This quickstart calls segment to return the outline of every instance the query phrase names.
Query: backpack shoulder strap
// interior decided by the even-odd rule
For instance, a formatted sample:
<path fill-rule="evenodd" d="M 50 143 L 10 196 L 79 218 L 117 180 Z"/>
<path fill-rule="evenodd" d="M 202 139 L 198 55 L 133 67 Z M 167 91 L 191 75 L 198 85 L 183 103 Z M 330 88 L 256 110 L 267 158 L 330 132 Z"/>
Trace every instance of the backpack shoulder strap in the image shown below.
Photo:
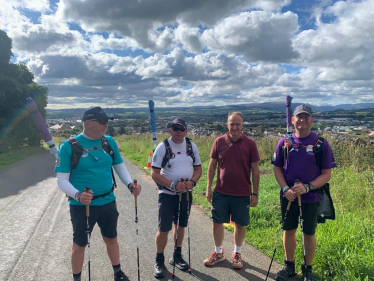
<path fill-rule="evenodd" d="M 72 170 L 76 168 L 80 159 L 80 158 L 83 154 L 84 150 L 83 148 L 75 138 L 71 138 L 67 141 L 70 143 L 72 151 L 71 156 L 71 168 Z"/>
<path fill-rule="evenodd" d="M 103 148 L 112 158 L 112 159 L 114 163 L 114 152 L 107 139 L 103 136 L 101 139 Z"/>
<path fill-rule="evenodd" d="M 111 156 L 112 160 L 112 165 L 114 162 L 114 152 L 107 139 L 104 136 L 101 138 L 103 149 Z M 113 182 L 113 187 L 112 192 L 117 186 L 113 170 L 113 167 L 111 167 L 112 178 Z"/>
<path fill-rule="evenodd" d="M 325 140 L 323 137 L 319 137 L 317 141 L 313 147 L 313 151 L 315 155 L 316 159 L 316 163 L 320 168 L 322 161 L 323 144 Z"/>
<path fill-rule="evenodd" d="M 173 153 L 170 145 L 167 138 L 163 142 L 165 146 L 166 150 L 166 152 L 162 161 L 161 167 L 164 168 L 168 161 L 173 158 Z"/>
<path fill-rule="evenodd" d="M 186 147 L 187 155 L 191 157 L 193 160 L 193 164 L 195 161 L 195 157 L 193 151 L 191 140 L 190 138 L 185 137 L 186 141 Z"/>

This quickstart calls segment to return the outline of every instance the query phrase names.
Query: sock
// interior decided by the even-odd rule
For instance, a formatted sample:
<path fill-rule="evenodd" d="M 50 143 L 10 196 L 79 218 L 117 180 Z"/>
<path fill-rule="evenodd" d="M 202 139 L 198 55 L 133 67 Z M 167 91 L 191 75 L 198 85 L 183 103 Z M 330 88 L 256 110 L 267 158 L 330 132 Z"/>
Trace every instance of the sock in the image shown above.
<path fill-rule="evenodd" d="M 81 272 L 76 274 L 73 273 L 73 277 L 74 281 L 81 281 Z"/>
<path fill-rule="evenodd" d="M 164 253 L 163 252 L 161 253 L 156 253 L 156 260 L 164 262 Z"/>
<path fill-rule="evenodd" d="M 112 265 L 113 269 L 114 275 L 118 272 L 121 271 L 121 265 L 119 264 L 117 265 Z"/>
<path fill-rule="evenodd" d="M 177 253 L 181 253 L 181 248 L 183 247 L 177 247 L 176 252 Z"/>
<path fill-rule="evenodd" d="M 239 246 L 235 245 L 234 252 L 235 253 L 241 253 L 241 246 Z"/>
<path fill-rule="evenodd" d="M 223 247 L 221 246 L 215 246 L 215 251 L 219 254 L 223 253 Z"/>

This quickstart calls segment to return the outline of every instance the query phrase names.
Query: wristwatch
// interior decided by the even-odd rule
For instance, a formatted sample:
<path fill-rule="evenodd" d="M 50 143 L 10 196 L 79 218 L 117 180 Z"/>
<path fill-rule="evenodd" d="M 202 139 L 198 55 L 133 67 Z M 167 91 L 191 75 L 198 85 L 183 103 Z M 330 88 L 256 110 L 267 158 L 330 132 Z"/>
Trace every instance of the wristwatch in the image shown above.
<path fill-rule="evenodd" d="M 252 193 L 252 197 L 253 195 L 257 197 L 258 197 L 258 193 Z"/>
<path fill-rule="evenodd" d="M 290 187 L 288 185 L 282 188 L 283 194 L 286 194 L 284 193 L 290 189 Z"/>

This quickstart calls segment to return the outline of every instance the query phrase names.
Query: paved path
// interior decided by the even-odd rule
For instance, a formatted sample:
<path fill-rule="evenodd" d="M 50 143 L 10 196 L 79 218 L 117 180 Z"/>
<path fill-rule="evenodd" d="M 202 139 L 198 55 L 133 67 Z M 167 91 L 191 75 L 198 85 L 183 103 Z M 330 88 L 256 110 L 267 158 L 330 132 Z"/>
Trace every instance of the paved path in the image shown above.
<path fill-rule="evenodd" d="M 54 164 L 54 156 L 44 151 L 0 171 L 0 279 L 5 281 L 24 280 L 48 281 L 71 280 L 70 255 L 72 232 L 66 196 L 57 187 L 53 170 Z M 210 218 L 193 206 L 190 219 L 191 255 L 192 275 L 176 270 L 176 277 L 172 280 L 202 280 L 206 281 L 225 280 L 251 280 L 256 281 L 265 279 L 270 259 L 249 245 L 244 244 L 242 255 L 245 261 L 243 270 L 233 270 L 229 262 L 224 262 L 212 268 L 205 267 L 202 262 L 213 250 L 213 242 Z M 156 280 L 153 276 L 153 267 L 155 256 L 155 249 L 154 240 L 157 229 L 157 196 L 154 183 L 146 173 L 136 167 L 125 159 L 125 163 L 130 173 L 143 186 L 143 190 L 138 199 L 140 261 L 141 280 Z M 122 267 L 131 280 L 137 280 L 136 241 L 134 199 L 123 184 L 118 179 L 119 188 L 115 191 L 120 215 L 119 220 L 119 237 Z M 99 230 L 96 226 L 91 237 L 91 279 L 99 281 L 111 280 L 112 271 Z M 233 248 L 233 235 L 226 231 L 224 243 L 228 259 Z M 170 234 L 169 242 L 165 251 L 166 260 L 172 255 L 173 247 Z M 274 279 L 276 271 L 280 269 L 279 264 L 273 263 L 269 281 Z M 184 257 L 188 258 L 187 230 L 183 248 Z M 171 280 L 172 266 L 167 265 L 167 274 L 164 280 Z M 83 280 L 87 280 L 87 262 L 85 261 L 83 271 Z"/>

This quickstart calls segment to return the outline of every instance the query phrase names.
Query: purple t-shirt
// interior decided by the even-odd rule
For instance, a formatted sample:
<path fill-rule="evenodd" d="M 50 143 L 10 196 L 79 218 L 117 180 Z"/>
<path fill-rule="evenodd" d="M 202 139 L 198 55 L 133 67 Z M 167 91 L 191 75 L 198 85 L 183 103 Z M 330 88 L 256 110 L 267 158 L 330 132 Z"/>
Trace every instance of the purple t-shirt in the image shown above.
<path fill-rule="evenodd" d="M 319 138 L 317 134 L 311 132 L 306 138 L 297 138 L 295 134 L 292 134 L 293 145 L 294 149 L 290 149 L 288 156 L 288 161 L 284 162 L 284 158 L 282 150 L 284 144 L 285 136 L 278 143 L 271 163 L 277 167 L 283 167 L 283 174 L 288 186 L 292 187 L 296 179 L 299 179 L 301 182 L 306 183 L 310 182 L 317 178 L 320 174 L 320 169 L 330 169 L 336 167 L 335 160 L 330 146 L 326 139 L 325 141 L 324 139 L 322 155 L 321 168 L 316 163 L 316 159 L 313 148 Z M 315 203 L 321 200 L 321 195 L 317 192 L 310 192 L 302 195 L 301 198 L 303 203 Z M 281 189 L 281 197 L 283 197 L 283 193 Z"/>

